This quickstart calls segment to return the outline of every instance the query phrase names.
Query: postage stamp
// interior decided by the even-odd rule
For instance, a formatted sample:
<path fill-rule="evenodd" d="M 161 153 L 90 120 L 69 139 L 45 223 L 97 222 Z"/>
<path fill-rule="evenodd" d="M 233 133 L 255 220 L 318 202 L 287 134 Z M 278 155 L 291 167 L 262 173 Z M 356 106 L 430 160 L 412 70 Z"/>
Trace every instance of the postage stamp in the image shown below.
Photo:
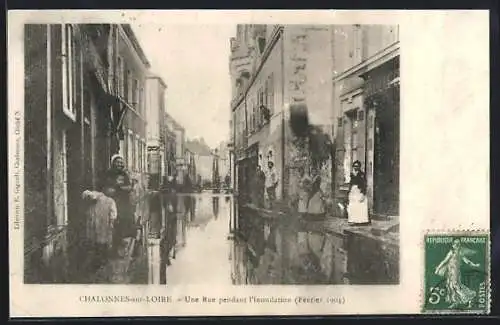
<path fill-rule="evenodd" d="M 488 234 L 474 232 L 430 234 L 425 235 L 425 270 L 424 287 L 425 291 L 422 312 L 429 313 L 488 313 L 490 306 L 490 259 L 489 255 L 490 241 Z"/>

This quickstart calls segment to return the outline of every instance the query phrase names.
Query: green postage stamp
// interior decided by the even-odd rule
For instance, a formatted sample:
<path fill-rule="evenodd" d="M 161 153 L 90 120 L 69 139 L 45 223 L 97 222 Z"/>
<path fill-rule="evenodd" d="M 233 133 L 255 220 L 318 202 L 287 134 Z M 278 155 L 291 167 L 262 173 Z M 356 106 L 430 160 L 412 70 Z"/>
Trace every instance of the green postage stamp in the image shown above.
<path fill-rule="evenodd" d="M 458 233 L 426 234 L 425 239 L 425 268 L 423 313 L 444 313 L 448 314 L 461 313 L 475 313 L 480 314 L 489 313 L 490 305 L 490 240 L 488 234 L 475 232 L 464 232 Z"/>

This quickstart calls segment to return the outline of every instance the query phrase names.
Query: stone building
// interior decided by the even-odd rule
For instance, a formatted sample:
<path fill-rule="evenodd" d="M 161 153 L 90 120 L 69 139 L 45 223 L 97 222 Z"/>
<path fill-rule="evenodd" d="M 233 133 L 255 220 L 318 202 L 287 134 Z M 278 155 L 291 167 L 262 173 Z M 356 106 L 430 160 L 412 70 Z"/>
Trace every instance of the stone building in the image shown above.
<path fill-rule="evenodd" d="M 47 282 L 66 282 L 77 281 L 84 262 L 82 240 L 85 219 L 81 196 L 83 190 L 100 190 L 102 174 L 110 167 L 110 157 L 117 153 L 123 154 L 133 177 L 141 184 L 145 175 L 146 128 L 144 94 L 144 81 L 149 65 L 129 25 L 99 24 L 46 24 L 42 25 L 25 25 L 25 134 L 25 280 L 30 283 Z"/>
<path fill-rule="evenodd" d="M 166 113 L 165 118 L 165 122 L 167 126 L 170 137 L 169 136 L 170 142 L 169 150 L 167 151 L 168 159 L 168 169 L 169 167 L 168 175 L 176 178 L 177 184 L 182 185 L 183 183 L 184 177 L 187 172 L 187 166 L 185 163 L 185 156 L 184 152 L 185 144 L 185 131 L 184 127 L 180 124 L 170 115 Z"/>
<path fill-rule="evenodd" d="M 147 127 L 146 115 L 145 90 L 146 80 L 149 75 L 150 64 L 136 38 L 130 25 L 116 25 L 113 41 L 117 43 L 112 47 L 115 66 L 113 70 L 115 95 L 119 100 L 120 106 L 119 121 L 121 121 L 119 137 L 120 141 L 119 151 L 125 158 L 128 169 L 132 177 L 136 179 L 141 187 L 146 187 L 147 179 L 147 161 L 146 125 Z"/>
<path fill-rule="evenodd" d="M 147 118 L 148 122 L 147 127 L 147 169 L 149 177 L 148 187 L 152 189 L 158 189 L 164 179 L 165 173 L 166 152 L 167 128 L 164 114 L 166 110 L 165 103 L 165 99 L 167 86 L 163 80 L 157 76 L 151 76 L 147 78 L 147 100 Z"/>
<path fill-rule="evenodd" d="M 303 166 L 309 172 L 316 166 L 323 175 L 324 181 L 322 185 L 325 192 L 331 193 L 331 161 L 329 149 L 326 153 L 326 158 L 314 167 L 309 148 L 297 146 L 297 137 L 292 127 L 291 118 L 296 110 L 305 110 L 305 130 L 313 129 L 326 137 L 327 141 L 331 141 L 333 120 L 332 113 L 332 85 L 331 73 L 333 69 L 332 42 L 332 26 L 310 25 L 238 25 L 236 37 L 231 39 L 230 71 L 232 82 L 231 122 L 234 151 L 236 186 L 239 192 L 248 191 L 258 164 L 266 170 L 268 161 L 272 161 L 280 177 L 277 192 L 277 199 L 293 199 L 296 195 L 296 184 L 298 180 L 298 167 Z"/>
<path fill-rule="evenodd" d="M 186 148 L 193 154 L 194 158 L 194 164 L 196 167 L 196 184 L 200 186 L 206 185 L 212 183 L 213 171 L 213 155 L 212 151 L 203 138 L 195 139 L 186 141 Z"/>
<path fill-rule="evenodd" d="M 170 177 L 170 179 L 177 178 L 176 158 L 175 155 L 177 151 L 176 147 L 177 145 L 176 135 L 172 121 L 173 120 L 167 112 L 164 112 L 165 130 L 166 135 L 165 152 L 165 158 L 163 163 L 165 171 L 164 183 L 165 185 L 167 181 Z"/>
<path fill-rule="evenodd" d="M 399 61 L 399 27 L 384 25 L 336 25 L 333 30 L 334 84 L 335 99 L 334 104 L 334 115 L 337 122 L 334 129 L 336 146 L 336 172 L 335 179 L 337 196 L 341 202 L 346 196 L 352 162 L 359 159 L 367 176 L 368 194 L 370 211 L 373 216 L 399 216 Z"/>

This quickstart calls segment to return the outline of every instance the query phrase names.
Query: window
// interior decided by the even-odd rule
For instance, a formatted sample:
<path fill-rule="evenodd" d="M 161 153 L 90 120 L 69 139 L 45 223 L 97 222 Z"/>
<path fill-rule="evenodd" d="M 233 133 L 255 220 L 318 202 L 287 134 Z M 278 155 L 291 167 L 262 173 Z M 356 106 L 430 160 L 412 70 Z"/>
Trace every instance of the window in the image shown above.
<path fill-rule="evenodd" d="M 130 141 L 132 149 L 131 156 L 131 170 L 135 171 L 136 169 L 136 143 L 135 138 L 133 132 L 130 136 Z"/>
<path fill-rule="evenodd" d="M 117 64 L 117 79 L 118 91 L 118 95 L 122 97 L 122 99 L 125 95 L 125 65 L 123 59 L 120 57 L 118 57 Z"/>
<path fill-rule="evenodd" d="M 133 154 L 132 156 L 133 144 L 133 138 L 131 130 L 129 130 L 129 134 L 127 138 L 128 138 L 127 145 L 127 168 L 131 170 L 132 170 L 132 160 Z"/>
<path fill-rule="evenodd" d="M 139 111 L 142 117 L 145 118 L 145 106 L 143 100 L 144 102 L 144 88 L 142 87 L 140 87 L 139 94 L 138 102 L 139 104 Z"/>
<path fill-rule="evenodd" d="M 359 121 L 363 121 L 364 119 L 364 112 L 363 110 L 359 110 L 358 113 L 358 119 Z"/>
<path fill-rule="evenodd" d="M 258 113 L 260 105 L 260 93 L 259 91 L 258 96 L 259 96 L 255 102 L 254 100 L 253 113 L 253 119 L 254 131 L 257 131 L 259 127 L 259 121 L 258 117 L 259 115 Z"/>
<path fill-rule="evenodd" d="M 268 107 L 270 116 L 272 116 L 274 113 L 274 74 L 272 74 L 269 76 L 268 85 L 269 89 L 268 90 L 268 97 L 269 95 L 268 103 Z"/>
<path fill-rule="evenodd" d="M 346 183 L 350 182 L 350 178 L 351 168 L 353 162 L 359 159 L 357 150 L 358 148 L 358 142 L 357 123 L 356 119 L 357 119 L 358 110 L 354 110 L 346 113 L 345 118 L 343 123 L 345 155 L 344 156 L 344 174 Z"/>
<path fill-rule="evenodd" d="M 143 158 L 142 143 L 139 138 L 138 141 L 138 168 L 139 172 L 142 172 L 143 170 Z"/>
<path fill-rule="evenodd" d="M 257 111 L 257 120 L 260 128 L 262 124 L 262 120 L 261 107 L 266 106 L 265 100 L 267 100 L 264 95 L 264 90 L 265 89 L 261 88 L 259 90 L 259 101 Z"/>
<path fill-rule="evenodd" d="M 352 54 L 353 64 L 358 64 L 362 59 L 362 29 L 361 25 L 357 24 L 355 26 L 354 24 L 353 35 L 353 41 Z"/>
<path fill-rule="evenodd" d="M 147 146 L 145 141 L 143 139 L 143 163 L 144 171 L 146 171 L 147 165 Z"/>
<path fill-rule="evenodd" d="M 132 106 L 136 109 L 137 112 L 140 112 L 139 101 L 139 86 L 138 81 L 137 79 L 133 79 L 132 84 L 132 98 L 131 102 Z"/>
<path fill-rule="evenodd" d="M 75 53 L 76 53 L 76 49 L 73 32 L 73 26 L 69 24 L 64 24 L 62 27 L 61 39 L 62 43 L 62 83 L 63 111 L 71 120 L 76 121 L 76 117 L 77 111 L 76 102 L 77 76 L 76 78 L 77 67 Z"/>
<path fill-rule="evenodd" d="M 124 64 L 124 69 L 125 73 L 123 79 L 124 84 L 123 87 L 123 94 L 122 92 L 123 99 L 129 102 L 129 89 L 130 85 L 129 84 L 130 74 L 130 70 L 127 69 L 126 64 Z"/>

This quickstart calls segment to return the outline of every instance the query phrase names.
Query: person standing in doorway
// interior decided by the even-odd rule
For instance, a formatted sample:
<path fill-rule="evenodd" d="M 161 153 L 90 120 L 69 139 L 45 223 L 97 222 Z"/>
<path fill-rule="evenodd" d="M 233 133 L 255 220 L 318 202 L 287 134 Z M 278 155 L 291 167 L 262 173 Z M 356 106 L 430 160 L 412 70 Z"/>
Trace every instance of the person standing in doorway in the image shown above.
<path fill-rule="evenodd" d="M 260 165 L 257 166 L 257 167 L 255 183 L 255 187 L 254 192 L 255 190 L 256 203 L 258 207 L 263 207 L 264 203 L 265 188 L 266 176 Z"/>
<path fill-rule="evenodd" d="M 361 162 L 358 160 L 353 163 L 352 170 L 350 177 L 349 197 L 348 210 L 348 223 L 355 225 L 365 225 L 370 223 L 368 212 L 368 205 L 366 197 L 366 177 L 364 173 L 361 169 Z"/>
<path fill-rule="evenodd" d="M 268 161 L 268 169 L 266 175 L 265 184 L 266 190 L 269 200 L 271 206 L 272 208 L 273 203 L 276 199 L 276 189 L 279 182 L 278 175 L 276 170 L 272 161 Z"/>
<path fill-rule="evenodd" d="M 114 199 L 116 203 L 118 215 L 117 224 L 115 231 L 115 239 L 114 241 L 115 251 L 121 255 L 126 253 L 131 243 L 132 239 L 136 237 L 137 231 L 135 224 L 135 213 L 131 195 L 132 190 L 133 192 L 133 185 L 128 172 L 125 167 L 124 158 L 120 155 L 114 155 L 111 159 L 111 167 L 107 172 L 106 179 L 115 189 Z"/>

